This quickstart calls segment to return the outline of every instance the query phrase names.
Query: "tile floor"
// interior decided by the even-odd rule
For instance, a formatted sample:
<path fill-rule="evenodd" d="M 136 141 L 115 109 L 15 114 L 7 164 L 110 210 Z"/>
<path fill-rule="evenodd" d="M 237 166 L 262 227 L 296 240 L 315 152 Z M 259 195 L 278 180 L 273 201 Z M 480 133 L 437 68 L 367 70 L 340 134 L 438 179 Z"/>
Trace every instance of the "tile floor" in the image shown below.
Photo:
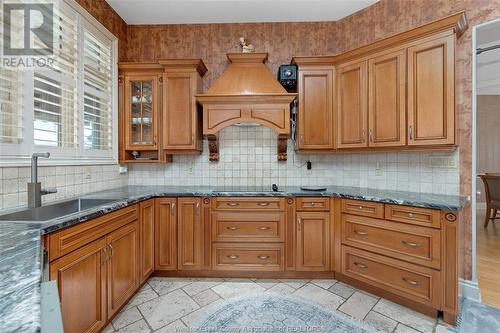
<path fill-rule="evenodd" d="M 148 281 L 115 318 L 102 332 L 108 333 L 113 332 L 153 332 L 170 333 L 189 332 L 189 327 L 195 327 L 195 322 L 210 312 L 221 303 L 231 298 L 253 293 L 273 293 L 300 297 L 330 309 L 334 309 L 349 316 L 364 321 L 381 332 L 408 333 L 437 333 L 454 332 L 453 328 L 442 322 L 393 303 L 387 300 L 359 290 L 335 280 L 247 279 L 191 278 L 171 278 L 153 277 Z"/>

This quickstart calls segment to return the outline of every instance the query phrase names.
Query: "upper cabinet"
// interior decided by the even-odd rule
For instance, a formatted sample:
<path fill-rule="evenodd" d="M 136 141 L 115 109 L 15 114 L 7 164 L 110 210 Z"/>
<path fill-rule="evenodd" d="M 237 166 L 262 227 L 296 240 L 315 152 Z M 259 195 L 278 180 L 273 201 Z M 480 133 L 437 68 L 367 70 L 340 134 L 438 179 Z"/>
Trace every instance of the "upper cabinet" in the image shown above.
<path fill-rule="evenodd" d="M 456 38 L 452 35 L 424 41 L 408 48 L 408 145 L 443 145 L 455 143 L 455 132 L 454 65 L 454 44 Z"/>
<path fill-rule="evenodd" d="M 202 150 L 200 124 L 201 112 L 194 96 L 202 90 L 202 77 L 207 70 L 201 60 L 197 59 L 164 59 L 154 63 L 119 63 L 119 134 L 120 140 L 119 155 L 120 163 L 141 162 L 170 162 L 173 154 L 198 153 Z"/>
<path fill-rule="evenodd" d="M 299 67 L 298 85 L 299 99 L 296 147 L 301 151 L 390 150 L 449 150 L 455 148 L 455 98 L 454 94 L 455 46 L 457 36 L 461 35 L 467 26 L 464 13 L 459 13 L 421 27 L 390 37 L 351 51 L 334 56 L 308 57 L 297 57 L 291 60 Z M 335 76 L 335 87 L 328 82 Z M 335 110 L 330 118 L 331 104 Z"/>
<path fill-rule="evenodd" d="M 298 149 L 306 150 L 311 149 L 334 149 L 334 143 L 333 97 L 334 85 L 334 72 L 333 67 L 312 65 L 312 66 L 305 65 L 299 67 L 298 76 L 299 83 L 298 96 L 299 101 L 298 108 L 298 116 L 297 129 L 298 133 L 296 143 Z"/>
<path fill-rule="evenodd" d="M 337 110 L 338 132 L 338 148 L 350 148 L 367 147 L 367 142 L 366 138 L 367 134 L 367 67 L 366 61 L 346 65 L 337 69 L 338 86 L 337 93 Z"/>

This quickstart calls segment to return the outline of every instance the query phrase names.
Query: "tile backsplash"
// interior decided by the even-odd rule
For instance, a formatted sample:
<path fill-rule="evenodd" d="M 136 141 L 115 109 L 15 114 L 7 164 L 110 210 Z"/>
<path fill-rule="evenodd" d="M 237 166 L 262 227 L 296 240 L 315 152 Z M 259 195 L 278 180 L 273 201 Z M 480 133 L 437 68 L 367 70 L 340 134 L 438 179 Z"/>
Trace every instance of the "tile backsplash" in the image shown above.
<path fill-rule="evenodd" d="M 174 156 L 173 163 L 161 165 L 129 165 L 128 185 L 182 185 L 189 186 L 198 185 L 221 186 L 267 186 L 276 183 L 280 186 L 319 185 L 338 185 L 445 194 L 459 194 L 458 152 L 447 152 L 443 153 L 431 152 L 367 153 L 308 155 L 295 153 L 292 140 L 288 144 L 288 162 L 277 162 L 277 134 L 265 127 L 239 127 L 233 126 L 220 131 L 220 162 L 209 162 L 207 141 L 204 141 L 203 155 L 194 155 Z M 312 170 L 306 170 L 306 163 L 309 159 L 312 163 Z"/>
<path fill-rule="evenodd" d="M 41 201 L 46 202 L 60 200 L 92 192 L 122 186 L 127 184 L 127 175 L 119 175 L 118 165 L 102 165 L 97 166 L 47 166 L 39 167 L 38 179 L 42 184 L 42 188 L 57 188 L 57 193 L 43 196 Z M 0 209 L 13 208 L 19 206 L 25 206 L 27 203 L 27 184 L 30 180 L 31 175 L 30 167 L 9 167 L 7 168 L 0 168 Z"/>
<path fill-rule="evenodd" d="M 57 187 L 58 193 L 43 196 L 43 202 L 59 200 L 101 190 L 127 185 L 234 186 L 270 186 L 273 182 L 281 186 L 324 185 L 337 185 L 444 194 L 459 194 L 458 152 L 437 153 L 433 152 L 364 153 L 309 155 L 295 153 L 292 140 L 288 144 L 288 162 L 277 162 L 277 134 L 265 127 L 241 127 L 233 126 L 220 131 L 220 162 L 209 162 L 207 141 L 204 142 L 203 155 L 181 155 L 175 156 L 172 164 L 131 164 L 127 174 L 119 175 L 118 165 L 39 167 L 39 178 L 44 188 Z M 26 185 L 30 178 L 30 167 L 20 167 L 18 168 L 0 168 L 0 209 L 10 208 L 26 205 L 27 201 Z M 307 171 L 306 164 L 308 160 L 312 162 L 312 169 Z"/>

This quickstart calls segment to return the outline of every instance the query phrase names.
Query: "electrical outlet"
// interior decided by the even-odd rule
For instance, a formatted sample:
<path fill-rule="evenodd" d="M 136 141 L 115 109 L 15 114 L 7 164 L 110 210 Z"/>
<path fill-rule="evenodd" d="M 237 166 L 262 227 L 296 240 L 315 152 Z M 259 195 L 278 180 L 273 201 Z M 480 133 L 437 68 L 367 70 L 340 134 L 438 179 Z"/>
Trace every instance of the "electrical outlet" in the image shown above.
<path fill-rule="evenodd" d="M 92 177 L 91 173 L 86 173 L 84 179 L 87 180 L 91 180 L 92 178 Z"/>
<path fill-rule="evenodd" d="M 457 167 L 455 159 L 451 156 L 434 156 L 430 157 L 430 165 L 435 168 L 455 168 Z"/>
<path fill-rule="evenodd" d="M 375 174 L 377 176 L 383 176 L 383 171 L 381 166 L 379 162 L 376 163 Z"/>
<path fill-rule="evenodd" d="M 128 167 L 126 166 L 119 166 L 119 173 L 122 174 L 127 173 L 128 171 Z"/>

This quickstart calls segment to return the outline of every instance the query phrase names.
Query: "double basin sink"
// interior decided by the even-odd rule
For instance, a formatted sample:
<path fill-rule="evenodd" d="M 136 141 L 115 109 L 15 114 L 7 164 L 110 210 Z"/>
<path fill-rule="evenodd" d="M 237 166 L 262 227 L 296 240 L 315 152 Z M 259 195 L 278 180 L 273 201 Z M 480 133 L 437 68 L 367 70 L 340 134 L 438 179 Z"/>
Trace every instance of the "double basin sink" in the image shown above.
<path fill-rule="evenodd" d="M 53 204 L 35 208 L 31 208 L 0 216 L 0 221 L 9 221 L 18 222 L 22 221 L 31 222 L 42 222 L 62 217 L 68 215 L 76 213 L 110 203 L 119 200 L 117 199 L 102 199 L 82 198 L 80 199 L 75 199 Z"/>

